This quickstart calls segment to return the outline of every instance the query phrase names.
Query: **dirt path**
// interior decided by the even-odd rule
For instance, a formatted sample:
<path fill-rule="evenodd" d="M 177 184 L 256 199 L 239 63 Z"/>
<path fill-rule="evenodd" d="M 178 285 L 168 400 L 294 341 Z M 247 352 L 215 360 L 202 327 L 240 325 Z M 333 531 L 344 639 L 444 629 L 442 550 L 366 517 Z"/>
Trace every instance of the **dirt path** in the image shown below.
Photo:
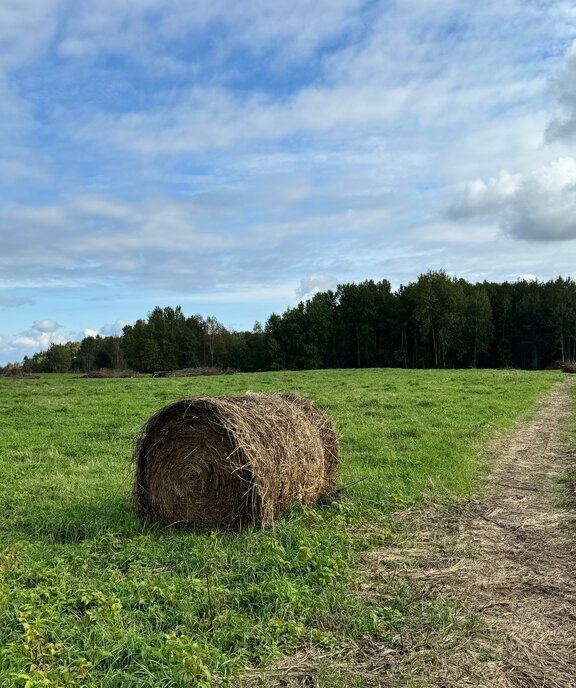
<path fill-rule="evenodd" d="M 532 420 L 518 428 L 506 441 L 483 503 L 472 503 L 464 514 L 460 513 L 451 528 L 430 528 L 428 541 L 421 544 L 403 573 L 415 581 L 425 582 L 437 592 L 457 597 L 479 614 L 487 626 L 496 630 L 496 660 L 483 662 L 466 648 L 444 657 L 428 678 L 430 686 L 475 686 L 483 688 L 576 688 L 576 515 L 561 506 L 557 481 L 576 460 L 574 453 L 561 444 L 559 423 L 570 413 L 569 380 L 561 383 L 542 402 Z"/>
<path fill-rule="evenodd" d="M 471 522 L 470 531 L 480 555 L 472 565 L 469 595 L 473 596 L 476 609 L 502 631 L 504 641 L 502 659 L 491 678 L 494 686 L 576 687 L 576 539 L 574 515 L 559 505 L 557 481 L 566 471 L 568 462 L 575 458 L 560 444 L 558 423 L 570 412 L 570 398 L 566 383 L 557 386 L 540 407 L 534 419 L 514 432 L 493 478 L 491 491 L 483 511 Z"/>

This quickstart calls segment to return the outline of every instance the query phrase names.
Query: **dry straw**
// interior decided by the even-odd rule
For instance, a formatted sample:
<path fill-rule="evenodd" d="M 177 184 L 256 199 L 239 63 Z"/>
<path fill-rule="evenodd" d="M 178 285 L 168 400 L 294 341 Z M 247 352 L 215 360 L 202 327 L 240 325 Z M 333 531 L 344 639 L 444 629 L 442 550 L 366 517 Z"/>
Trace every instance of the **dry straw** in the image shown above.
<path fill-rule="evenodd" d="M 212 529 L 219 528 L 239 529 L 250 524 L 271 525 L 282 510 L 297 504 L 309 505 L 336 490 L 335 476 L 338 459 L 338 439 L 331 420 L 305 399 L 291 395 L 273 393 L 220 398 L 186 398 L 161 409 L 144 425 L 135 453 L 136 470 L 134 496 L 139 516 L 169 523 Z"/>

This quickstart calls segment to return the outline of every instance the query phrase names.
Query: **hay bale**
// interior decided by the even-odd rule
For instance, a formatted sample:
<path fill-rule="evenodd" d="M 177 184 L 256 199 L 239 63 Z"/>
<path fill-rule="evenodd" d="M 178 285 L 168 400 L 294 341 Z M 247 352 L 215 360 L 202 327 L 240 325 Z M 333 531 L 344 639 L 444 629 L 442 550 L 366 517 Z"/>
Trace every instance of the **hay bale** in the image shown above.
<path fill-rule="evenodd" d="M 211 529 L 215 528 L 238 529 L 250 524 L 271 525 L 281 511 L 296 504 L 311 504 L 336 490 L 335 476 L 338 460 L 338 439 L 331 420 L 304 398 L 285 394 L 247 394 L 242 396 L 218 398 L 187 398 L 163 408 L 145 424 L 136 447 L 134 497 L 139 517 L 156 519 L 163 522 Z"/>

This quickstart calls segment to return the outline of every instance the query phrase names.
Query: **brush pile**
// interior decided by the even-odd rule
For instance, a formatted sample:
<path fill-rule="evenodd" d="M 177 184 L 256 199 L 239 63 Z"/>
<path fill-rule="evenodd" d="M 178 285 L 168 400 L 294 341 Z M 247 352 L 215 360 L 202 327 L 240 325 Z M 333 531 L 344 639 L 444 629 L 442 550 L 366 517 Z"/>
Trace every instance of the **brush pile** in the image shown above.
<path fill-rule="evenodd" d="M 338 438 L 331 420 L 304 398 L 286 394 L 249 394 L 240 396 L 217 398 L 187 398 L 161 409 L 143 427 L 135 452 L 136 469 L 134 495 L 137 510 L 141 518 L 160 520 L 165 523 L 207 529 L 239 529 L 250 524 L 271 525 L 282 511 L 296 504 L 309 505 L 336 490 L 335 476 L 338 460 Z"/>
<path fill-rule="evenodd" d="M 572 374 L 576 374 L 576 360 L 572 359 L 563 362 L 561 368 L 563 372 Z"/>
<path fill-rule="evenodd" d="M 175 377 L 192 377 L 201 376 L 224 375 L 231 375 L 237 372 L 235 369 L 227 368 L 209 367 L 203 366 L 205 367 L 188 368 L 176 370 L 162 371 L 157 371 L 152 374 L 152 378 Z"/>
<path fill-rule="evenodd" d="M 100 369 L 98 370 L 90 371 L 80 377 L 84 378 L 97 379 L 122 378 L 143 377 L 143 375 L 132 370 Z"/>
<path fill-rule="evenodd" d="M 37 379 L 41 376 L 28 373 L 23 371 L 21 367 L 12 365 L 8 365 L 0 368 L 0 377 L 12 378 L 17 379 Z"/>

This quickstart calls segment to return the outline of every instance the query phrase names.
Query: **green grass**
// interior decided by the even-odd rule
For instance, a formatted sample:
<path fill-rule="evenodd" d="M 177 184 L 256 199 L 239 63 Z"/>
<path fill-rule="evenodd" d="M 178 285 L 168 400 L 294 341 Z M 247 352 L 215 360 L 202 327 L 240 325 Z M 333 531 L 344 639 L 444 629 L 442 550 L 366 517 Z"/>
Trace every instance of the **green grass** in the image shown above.
<path fill-rule="evenodd" d="M 576 414 L 576 385 L 572 384 L 569 390 L 571 397 L 571 412 L 568 418 L 561 425 L 563 445 L 573 458 L 576 456 L 576 427 L 574 421 Z M 570 509 L 576 509 L 576 463 L 573 461 L 571 466 L 567 470 L 565 474 L 559 480 L 561 488 L 561 499 L 564 506 Z"/>
<path fill-rule="evenodd" d="M 387 538 L 386 515 L 404 506 L 461 499 L 475 492 L 479 476 L 488 469 L 486 448 L 490 440 L 513 424 L 560 376 L 556 373 L 505 371 L 427 371 L 363 370 L 272 373 L 196 379 L 138 379 L 88 380 L 65 376 L 45 376 L 38 380 L 0 380 L 0 686 L 7 687 L 67 686 L 108 688 L 236 685 L 246 666 L 261 666 L 282 655 L 304 648 L 323 654 L 365 637 L 393 643 L 418 601 L 401 589 L 387 588 L 386 599 L 363 594 L 356 566 L 359 551 L 381 543 Z M 349 485 L 344 499 L 315 509 L 297 509 L 281 519 L 274 531 L 250 530 L 240 534 L 177 532 L 138 523 L 130 505 L 132 444 L 141 424 L 158 408 L 185 395 L 241 393 L 247 391 L 292 391 L 309 397 L 332 416 L 343 439 L 340 484 Z"/>

